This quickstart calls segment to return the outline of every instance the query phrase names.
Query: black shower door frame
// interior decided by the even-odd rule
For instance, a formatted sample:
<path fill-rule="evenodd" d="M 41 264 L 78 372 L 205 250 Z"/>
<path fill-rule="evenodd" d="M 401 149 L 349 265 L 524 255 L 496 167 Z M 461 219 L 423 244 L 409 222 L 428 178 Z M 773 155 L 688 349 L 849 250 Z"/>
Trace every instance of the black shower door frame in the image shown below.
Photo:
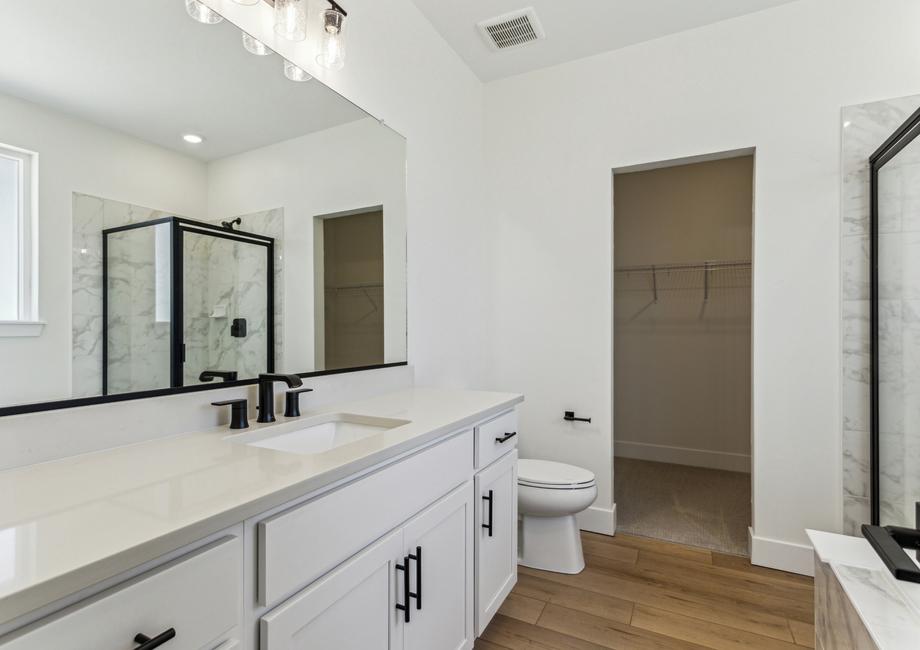
<path fill-rule="evenodd" d="M 879 341 L 880 326 L 879 318 L 879 174 L 881 169 L 894 158 L 920 134 L 920 109 L 918 109 L 869 157 L 870 173 L 870 466 L 871 470 L 870 483 L 870 507 L 871 523 L 876 526 L 880 525 L 880 374 Z"/>
<path fill-rule="evenodd" d="M 103 318 L 102 323 L 103 346 L 102 351 L 102 396 L 108 395 L 108 302 L 108 238 L 110 234 L 170 223 L 170 266 L 171 272 L 170 295 L 170 388 L 182 387 L 184 383 L 185 344 L 184 339 L 184 271 L 183 258 L 185 233 L 193 233 L 265 247 L 267 266 L 266 290 L 267 298 L 267 329 L 266 372 L 275 372 L 275 327 L 274 238 L 249 232 L 228 229 L 217 225 L 176 216 L 171 216 L 102 230 L 102 263 L 103 278 L 102 287 Z"/>

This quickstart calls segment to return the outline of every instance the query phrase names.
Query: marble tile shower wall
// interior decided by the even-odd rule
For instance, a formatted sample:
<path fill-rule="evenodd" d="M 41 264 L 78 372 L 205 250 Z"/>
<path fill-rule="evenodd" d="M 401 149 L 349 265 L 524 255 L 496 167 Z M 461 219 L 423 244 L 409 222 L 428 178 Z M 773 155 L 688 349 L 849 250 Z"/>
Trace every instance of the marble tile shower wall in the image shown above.
<path fill-rule="evenodd" d="M 77 398 L 102 394 L 102 230 L 172 215 L 162 211 L 89 195 L 73 193 L 72 324 L 72 395 Z M 122 295 L 112 288 L 113 305 L 122 304 L 124 314 L 110 336 L 110 392 L 168 386 L 168 357 L 163 356 L 164 342 L 168 350 L 168 323 L 157 323 L 153 315 L 155 299 L 152 229 L 130 231 L 135 236 L 121 239 L 113 251 L 123 263 L 111 266 L 114 284 L 132 289 Z M 283 339 L 282 309 L 283 305 L 283 209 L 273 209 L 241 216 L 243 222 L 239 229 L 275 237 L 275 359 L 282 359 Z M 237 283 L 247 313 L 258 313 L 250 303 L 257 299 L 264 306 L 265 296 L 254 276 L 259 270 L 252 264 L 244 264 L 232 274 L 211 272 L 205 259 L 200 265 L 192 258 L 186 261 L 192 275 L 197 267 L 204 268 L 204 276 L 186 283 L 186 304 L 214 303 L 206 294 L 211 278 L 220 277 Z M 190 339 L 195 340 L 195 330 L 204 327 L 202 346 L 191 346 L 188 368 L 194 370 L 195 380 L 200 369 L 212 368 L 225 359 L 215 358 L 211 351 L 222 337 L 212 331 L 229 329 L 230 319 L 190 319 Z M 261 318 L 250 323 L 250 335 L 240 347 L 240 372 L 255 374 L 265 351 L 265 323 L 263 306 Z M 261 268 L 264 276 L 264 253 Z"/>
<path fill-rule="evenodd" d="M 844 527 L 845 534 L 858 534 L 861 524 L 870 521 L 870 470 L 870 266 L 870 192 L 869 157 L 920 105 L 920 95 L 847 107 L 842 111 L 842 242 L 841 249 L 842 311 L 843 471 Z M 902 156 L 886 166 L 887 179 L 880 197 L 880 245 L 885 251 L 880 260 L 881 269 L 880 306 L 883 329 L 879 337 L 883 370 L 880 387 L 883 414 L 882 429 L 881 487 L 883 520 L 902 520 L 906 494 L 917 494 L 917 486 L 906 486 L 907 481 L 917 482 L 905 469 L 912 456 L 920 454 L 920 421 L 908 415 L 907 404 L 920 402 L 920 326 L 920 269 L 907 269 L 907 265 L 920 263 L 920 160 Z"/>

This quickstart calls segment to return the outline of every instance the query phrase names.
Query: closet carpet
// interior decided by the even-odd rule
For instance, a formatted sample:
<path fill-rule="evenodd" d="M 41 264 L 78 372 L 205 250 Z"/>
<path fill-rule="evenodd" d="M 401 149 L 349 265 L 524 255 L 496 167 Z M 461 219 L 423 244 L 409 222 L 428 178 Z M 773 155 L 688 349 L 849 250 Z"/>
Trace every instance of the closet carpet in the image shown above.
<path fill-rule="evenodd" d="M 617 510 L 617 532 L 665 540 L 737 555 L 748 555 L 748 528 L 751 522 L 751 487 L 750 474 L 623 458 L 617 457 L 614 463 L 614 491 Z"/>

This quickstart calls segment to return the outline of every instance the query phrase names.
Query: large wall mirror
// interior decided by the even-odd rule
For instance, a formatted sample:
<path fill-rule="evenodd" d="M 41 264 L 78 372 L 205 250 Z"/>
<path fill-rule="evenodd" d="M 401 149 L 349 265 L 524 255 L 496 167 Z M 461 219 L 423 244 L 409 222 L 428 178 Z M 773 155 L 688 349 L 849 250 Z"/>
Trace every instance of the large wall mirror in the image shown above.
<path fill-rule="evenodd" d="M 87 0 L 53 3 L 5 0 L 0 28 L 0 372 L 0 414 L 188 390 L 250 380 L 266 370 L 314 374 L 406 362 L 406 142 L 398 134 L 272 52 L 264 52 L 228 21 L 206 25 L 189 18 L 184 0 Z"/>

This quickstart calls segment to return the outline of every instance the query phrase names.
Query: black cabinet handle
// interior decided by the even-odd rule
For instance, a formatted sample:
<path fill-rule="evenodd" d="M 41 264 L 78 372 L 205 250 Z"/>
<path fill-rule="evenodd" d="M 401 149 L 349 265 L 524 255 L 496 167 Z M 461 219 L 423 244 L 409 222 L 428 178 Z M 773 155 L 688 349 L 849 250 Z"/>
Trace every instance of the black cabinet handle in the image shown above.
<path fill-rule="evenodd" d="M 417 609 L 422 610 L 422 548 L 417 545 L 415 554 L 410 554 L 407 556 L 409 560 L 414 560 L 416 563 L 416 592 L 409 592 L 409 598 L 416 598 Z"/>
<path fill-rule="evenodd" d="M 501 437 L 496 437 L 495 440 L 498 443 L 502 444 L 506 442 L 517 435 L 517 431 L 513 432 L 510 432 Z"/>
<path fill-rule="evenodd" d="M 133 650 L 152 650 L 162 645 L 176 637 L 176 632 L 174 628 L 169 628 L 169 629 L 156 636 L 151 638 L 141 633 L 136 634 L 134 638 L 134 643 L 141 644 Z"/>
<path fill-rule="evenodd" d="M 493 537 L 493 509 L 494 505 L 493 498 L 493 490 L 489 490 L 488 495 L 481 498 L 488 503 L 488 523 L 483 523 L 481 528 L 488 530 L 488 536 Z"/>
<path fill-rule="evenodd" d="M 409 623 L 411 619 L 409 602 L 410 596 L 410 581 L 408 569 L 409 556 L 405 556 L 403 559 L 403 564 L 396 564 L 396 571 L 403 571 L 403 584 L 404 604 L 396 603 L 396 609 L 404 612 L 404 619 L 405 623 Z"/>

